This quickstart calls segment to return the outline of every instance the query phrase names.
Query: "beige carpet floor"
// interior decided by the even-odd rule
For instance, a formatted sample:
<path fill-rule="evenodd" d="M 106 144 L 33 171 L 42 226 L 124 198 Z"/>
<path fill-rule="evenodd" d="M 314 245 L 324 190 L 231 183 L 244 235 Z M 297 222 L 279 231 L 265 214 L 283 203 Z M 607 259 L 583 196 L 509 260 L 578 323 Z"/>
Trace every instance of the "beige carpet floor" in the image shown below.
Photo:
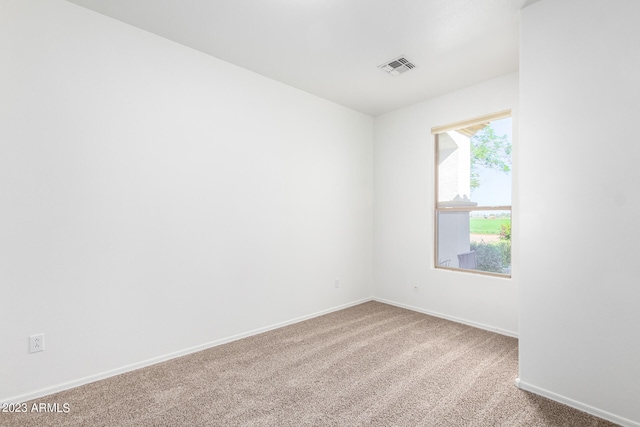
<path fill-rule="evenodd" d="M 516 339 L 376 302 L 369 302 L 357 306 L 128 373 L 42 398 L 38 402 L 69 403 L 69 413 L 0 414 L 1 426 L 518 426 L 609 426 L 613 424 L 516 388 L 518 348 Z"/>

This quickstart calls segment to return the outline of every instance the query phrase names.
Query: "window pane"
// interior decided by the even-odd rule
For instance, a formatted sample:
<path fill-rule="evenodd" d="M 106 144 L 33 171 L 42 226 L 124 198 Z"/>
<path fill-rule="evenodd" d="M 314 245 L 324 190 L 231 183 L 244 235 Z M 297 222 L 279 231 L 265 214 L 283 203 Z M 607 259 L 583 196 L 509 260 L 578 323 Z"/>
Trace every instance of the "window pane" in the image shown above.
<path fill-rule="evenodd" d="M 513 120 L 509 117 L 456 130 L 444 132 L 437 135 L 438 189 L 438 207 L 511 206 L 511 124 Z"/>
<path fill-rule="evenodd" d="M 438 266 L 450 267 L 509 275 L 511 268 L 511 211 L 465 211 L 446 212 L 437 212 L 438 230 L 437 258 Z"/>

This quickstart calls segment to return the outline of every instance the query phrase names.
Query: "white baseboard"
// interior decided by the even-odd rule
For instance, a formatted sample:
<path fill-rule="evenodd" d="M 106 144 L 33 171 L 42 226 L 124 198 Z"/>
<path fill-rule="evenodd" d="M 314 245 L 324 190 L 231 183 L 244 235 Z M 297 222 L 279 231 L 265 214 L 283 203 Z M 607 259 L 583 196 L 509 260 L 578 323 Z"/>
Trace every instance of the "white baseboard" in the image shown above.
<path fill-rule="evenodd" d="M 374 297 L 373 300 L 383 303 L 396 306 L 402 308 L 441 318 L 474 327 L 514 338 L 518 338 L 518 333 L 475 322 L 460 318 L 455 317 L 432 311 L 396 302 Z"/>
<path fill-rule="evenodd" d="M 124 373 L 132 371 L 196 352 L 204 350 L 241 339 L 286 326 L 297 323 L 367 302 L 373 300 L 373 298 L 366 298 L 360 300 L 334 307 L 307 315 L 295 318 L 232 336 L 213 341 L 146 360 L 75 380 L 48 387 L 32 392 L 16 396 L 0 402 L 0 404 L 9 403 L 20 403 L 32 400 L 108 378 Z"/>
<path fill-rule="evenodd" d="M 621 417 L 574 400 L 522 381 L 518 377 L 515 381 L 516 386 L 521 389 L 541 396 L 598 417 L 607 420 L 625 427 L 640 427 L 640 423 Z"/>

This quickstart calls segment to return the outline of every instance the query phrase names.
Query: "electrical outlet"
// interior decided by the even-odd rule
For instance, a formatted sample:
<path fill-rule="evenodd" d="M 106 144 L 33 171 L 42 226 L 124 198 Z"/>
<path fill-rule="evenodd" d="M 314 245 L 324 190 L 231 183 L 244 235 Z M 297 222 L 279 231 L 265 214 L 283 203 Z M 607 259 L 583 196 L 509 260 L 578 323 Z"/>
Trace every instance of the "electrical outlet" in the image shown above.
<path fill-rule="evenodd" d="M 419 286 L 417 282 L 414 282 L 412 286 L 414 291 L 415 292 L 419 292 Z"/>
<path fill-rule="evenodd" d="M 36 334 L 38 335 L 33 335 L 29 337 L 29 352 L 32 353 L 39 352 L 44 350 L 44 334 Z"/>
<path fill-rule="evenodd" d="M 334 286 L 335 288 L 339 288 L 340 286 L 340 279 L 335 279 Z"/>

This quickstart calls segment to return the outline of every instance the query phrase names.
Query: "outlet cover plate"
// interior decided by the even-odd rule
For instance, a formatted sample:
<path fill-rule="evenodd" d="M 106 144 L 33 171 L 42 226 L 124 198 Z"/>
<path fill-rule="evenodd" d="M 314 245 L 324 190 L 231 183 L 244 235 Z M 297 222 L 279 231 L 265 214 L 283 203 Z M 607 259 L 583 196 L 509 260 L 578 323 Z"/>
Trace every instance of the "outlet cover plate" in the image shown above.
<path fill-rule="evenodd" d="M 29 337 L 29 352 L 32 353 L 39 352 L 44 350 L 44 334 L 37 334 Z"/>

